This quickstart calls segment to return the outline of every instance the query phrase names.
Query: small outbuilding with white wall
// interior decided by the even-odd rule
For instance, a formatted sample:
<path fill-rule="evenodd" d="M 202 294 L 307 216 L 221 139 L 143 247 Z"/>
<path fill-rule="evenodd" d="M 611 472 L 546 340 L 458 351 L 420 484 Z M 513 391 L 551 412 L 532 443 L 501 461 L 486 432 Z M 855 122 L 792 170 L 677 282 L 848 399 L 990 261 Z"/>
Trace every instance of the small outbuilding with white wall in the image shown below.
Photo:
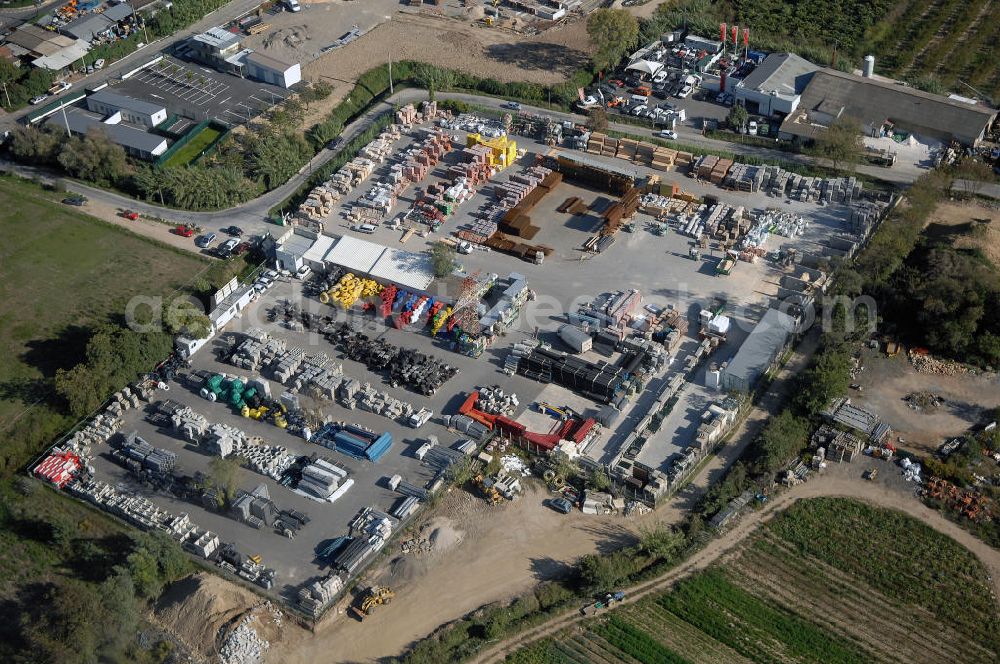
<path fill-rule="evenodd" d="M 300 63 L 288 63 L 267 55 L 255 51 L 248 54 L 245 58 L 245 73 L 246 77 L 288 89 L 302 80 Z"/>

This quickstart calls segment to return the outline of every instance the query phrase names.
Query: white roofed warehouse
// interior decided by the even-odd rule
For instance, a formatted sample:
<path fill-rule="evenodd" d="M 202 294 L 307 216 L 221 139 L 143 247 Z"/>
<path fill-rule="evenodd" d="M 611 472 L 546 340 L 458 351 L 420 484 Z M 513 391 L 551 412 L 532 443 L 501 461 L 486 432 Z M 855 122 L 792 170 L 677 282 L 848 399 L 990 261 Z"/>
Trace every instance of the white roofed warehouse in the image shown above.
<path fill-rule="evenodd" d="M 245 59 L 245 74 L 249 78 L 272 84 L 286 89 L 302 81 L 300 63 L 288 63 L 267 55 L 257 52 L 250 52 Z"/>
<path fill-rule="evenodd" d="M 787 344 L 795 326 L 795 321 L 791 316 L 771 307 L 754 328 L 723 372 L 721 378 L 722 389 L 729 391 L 750 392 L 760 377 L 773 368 Z"/>

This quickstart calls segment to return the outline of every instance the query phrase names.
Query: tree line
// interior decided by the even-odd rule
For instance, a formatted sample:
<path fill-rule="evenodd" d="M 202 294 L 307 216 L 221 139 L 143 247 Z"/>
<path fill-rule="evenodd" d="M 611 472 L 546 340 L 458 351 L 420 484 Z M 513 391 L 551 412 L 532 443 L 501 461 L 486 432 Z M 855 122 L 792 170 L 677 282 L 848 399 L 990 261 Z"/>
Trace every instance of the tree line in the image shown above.
<path fill-rule="evenodd" d="M 17 555 L 19 569 L 7 578 L 4 601 L 0 605 L 0 656 L 6 663 L 49 662 L 89 664 L 100 662 L 135 662 L 144 663 L 165 662 L 173 648 L 162 642 L 144 646 L 136 639 L 145 622 L 144 615 L 148 601 L 158 597 L 165 585 L 190 572 L 191 564 L 177 543 L 161 532 L 143 533 L 115 525 L 108 517 L 66 500 L 27 478 L 0 481 L 0 537 L 9 555 Z"/>

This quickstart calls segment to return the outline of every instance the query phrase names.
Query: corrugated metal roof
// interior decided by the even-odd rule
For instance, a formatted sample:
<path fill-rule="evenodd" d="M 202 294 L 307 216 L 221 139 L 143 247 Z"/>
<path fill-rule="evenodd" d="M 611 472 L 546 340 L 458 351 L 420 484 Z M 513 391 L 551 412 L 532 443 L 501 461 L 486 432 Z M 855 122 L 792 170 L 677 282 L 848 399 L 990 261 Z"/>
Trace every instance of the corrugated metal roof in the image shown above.
<path fill-rule="evenodd" d="M 767 56 L 763 63 L 742 81 L 740 85 L 745 88 L 768 94 L 772 91 L 787 95 L 800 94 L 805 88 L 813 73 L 821 68 L 793 53 L 774 53 Z"/>
<path fill-rule="evenodd" d="M 148 102 L 119 94 L 108 89 L 103 89 L 91 95 L 87 98 L 88 106 L 92 111 L 97 110 L 89 107 L 91 101 L 102 103 L 120 110 L 124 109 L 151 116 L 157 114 L 165 109 L 162 105 Z"/>
<path fill-rule="evenodd" d="M 368 274 L 386 249 L 381 245 L 350 236 L 343 236 L 337 242 L 326 254 L 325 260 L 353 271 Z"/>
<path fill-rule="evenodd" d="M 784 344 L 795 325 L 794 318 L 774 308 L 769 308 L 739 349 L 733 359 L 725 369 L 725 374 L 741 380 L 749 388 L 764 371 L 769 367 Z"/>
<path fill-rule="evenodd" d="M 917 133 L 936 133 L 936 138 L 947 137 L 969 144 L 975 143 L 998 111 L 980 105 L 974 106 L 898 84 L 821 68 L 814 74 L 802 95 L 799 109 L 785 120 L 780 132 L 813 137 L 817 129 L 810 124 L 812 113 L 835 117 L 841 115 L 854 118 L 864 124 L 879 126 L 887 120 L 894 122 L 900 129 Z"/>
<path fill-rule="evenodd" d="M 66 122 L 74 134 L 86 135 L 91 129 L 97 128 L 105 132 L 112 141 L 120 145 L 155 155 L 161 150 L 165 150 L 167 145 L 165 138 L 125 124 L 104 124 L 100 118 L 78 108 L 70 108 L 66 110 Z M 48 118 L 47 123 L 60 128 L 64 126 L 62 114 Z"/>
<path fill-rule="evenodd" d="M 403 287 L 425 292 L 434 280 L 430 257 L 425 254 L 389 248 L 379 244 L 351 236 L 343 236 L 326 254 L 323 260 L 343 267 L 355 273 L 366 275 L 381 281 L 391 282 Z"/>
<path fill-rule="evenodd" d="M 246 60 L 251 63 L 283 74 L 297 64 L 286 62 L 260 52 L 254 51 L 246 56 Z"/>
<path fill-rule="evenodd" d="M 84 56 L 89 50 L 89 44 L 81 40 L 76 40 L 69 46 L 62 48 L 55 52 L 35 59 L 31 62 L 34 66 L 54 71 L 59 71 L 72 64 Z"/>
<path fill-rule="evenodd" d="M 375 265 L 371 272 L 373 277 L 395 283 L 402 286 L 421 291 L 426 291 L 434 279 L 430 256 L 426 254 L 406 251 L 397 249 L 387 248 Z"/>
<path fill-rule="evenodd" d="M 319 262 L 323 261 L 327 253 L 337 240 L 332 237 L 324 235 L 320 235 L 311 246 L 304 254 L 303 259 L 307 261 Z"/>

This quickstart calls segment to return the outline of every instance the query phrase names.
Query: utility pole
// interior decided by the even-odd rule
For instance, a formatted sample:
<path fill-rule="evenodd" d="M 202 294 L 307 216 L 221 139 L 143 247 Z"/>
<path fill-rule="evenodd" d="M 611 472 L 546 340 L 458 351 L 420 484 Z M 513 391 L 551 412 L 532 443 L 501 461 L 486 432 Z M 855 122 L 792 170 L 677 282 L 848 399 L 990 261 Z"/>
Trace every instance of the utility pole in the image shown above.
<path fill-rule="evenodd" d="M 392 64 L 391 49 L 388 53 L 388 69 L 390 92 L 391 97 L 394 93 L 393 87 L 392 70 Z"/>
<path fill-rule="evenodd" d="M 66 115 L 65 104 L 61 108 L 62 116 L 64 120 L 64 124 L 66 129 L 66 133 L 67 137 L 71 137 L 71 131 L 68 123 L 68 119 Z"/>
<path fill-rule="evenodd" d="M 140 18 L 135 9 L 134 6 L 130 0 L 128 4 L 132 12 L 133 21 L 138 25 L 140 20 Z M 145 21 L 142 19 L 141 25 L 143 32 L 145 43 L 148 44 L 149 40 L 148 35 L 146 31 Z"/>

